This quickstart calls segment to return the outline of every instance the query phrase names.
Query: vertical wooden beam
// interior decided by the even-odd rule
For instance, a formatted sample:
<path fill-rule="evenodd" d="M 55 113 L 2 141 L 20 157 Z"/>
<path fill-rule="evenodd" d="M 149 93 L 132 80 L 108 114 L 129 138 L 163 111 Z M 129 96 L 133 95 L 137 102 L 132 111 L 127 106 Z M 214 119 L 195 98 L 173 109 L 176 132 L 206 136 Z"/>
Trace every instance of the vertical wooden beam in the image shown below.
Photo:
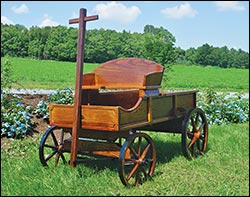
<path fill-rule="evenodd" d="M 86 9 L 81 8 L 80 11 L 79 21 L 78 38 L 78 48 L 77 55 L 76 76 L 75 86 L 74 105 L 74 113 L 73 120 L 72 139 L 71 146 L 70 165 L 71 167 L 75 167 L 76 157 L 77 156 L 78 144 L 79 131 L 81 127 L 81 106 L 82 96 L 81 92 L 82 92 L 81 86 L 82 82 L 83 67 L 84 61 L 84 41 L 85 37 L 86 23 L 84 19 L 86 17 L 87 11 Z"/>
<path fill-rule="evenodd" d="M 82 87 L 84 64 L 84 50 L 85 40 L 86 22 L 89 21 L 96 20 L 98 19 L 98 15 L 90 16 L 87 17 L 87 10 L 81 7 L 79 15 L 79 18 L 71 19 L 69 20 L 69 24 L 79 23 L 78 36 L 78 43 L 76 71 L 75 91 L 74 100 L 74 111 L 73 118 L 72 135 L 71 148 L 70 165 L 71 167 L 75 167 L 76 158 L 78 149 L 78 142 L 79 132 L 81 128 L 81 115 L 82 93 Z"/>

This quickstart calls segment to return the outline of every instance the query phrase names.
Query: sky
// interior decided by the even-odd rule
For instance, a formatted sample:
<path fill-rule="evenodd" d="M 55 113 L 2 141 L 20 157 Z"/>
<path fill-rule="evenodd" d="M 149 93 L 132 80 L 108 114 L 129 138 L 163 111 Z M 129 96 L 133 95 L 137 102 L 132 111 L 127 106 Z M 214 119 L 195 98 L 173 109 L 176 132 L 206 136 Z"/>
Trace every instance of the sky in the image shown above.
<path fill-rule="evenodd" d="M 152 25 L 157 28 L 162 27 L 170 32 L 176 38 L 175 46 L 180 48 L 186 50 L 192 47 L 196 48 L 206 43 L 215 47 L 221 47 L 226 46 L 230 49 L 233 48 L 237 50 L 241 49 L 249 53 L 249 1 L 1 1 L 1 22 L 5 24 L 19 24 L 29 28 L 33 26 L 43 27 L 46 26 L 55 26 L 59 25 L 78 28 L 78 24 L 69 24 L 69 19 L 78 18 L 80 8 L 87 8 L 87 16 L 98 15 L 99 19 L 95 21 L 89 21 L 86 25 L 86 29 L 99 29 L 101 28 L 114 30 L 118 32 L 125 30 L 132 33 L 134 32 L 143 33 L 143 30 L 146 25 Z"/>

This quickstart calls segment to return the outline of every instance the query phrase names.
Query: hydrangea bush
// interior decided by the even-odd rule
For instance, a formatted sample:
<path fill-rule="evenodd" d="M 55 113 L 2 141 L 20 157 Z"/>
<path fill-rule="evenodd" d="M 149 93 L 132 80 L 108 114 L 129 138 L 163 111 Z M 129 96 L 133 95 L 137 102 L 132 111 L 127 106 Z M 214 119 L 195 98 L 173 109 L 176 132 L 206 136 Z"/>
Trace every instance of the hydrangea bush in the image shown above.
<path fill-rule="evenodd" d="M 7 93 L 5 93 L 1 91 L 1 125 L 2 123 L 1 130 L 1 137 L 21 138 L 25 135 L 29 135 L 33 133 L 33 129 L 35 126 L 35 122 L 31 119 L 32 117 L 32 110 L 33 110 L 32 106 L 25 106 L 25 105 L 21 103 L 21 98 L 15 95 L 11 95 Z"/>
<path fill-rule="evenodd" d="M 249 100 L 238 93 L 234 94 L 229 94 L 217 93 L 213 91 L 209 88 L 205 93 L 202 94 L 198 94 L 197 105 L 199 107 L 205 112 L 207 119 L 209 125 L 215 124 L 219 125 L 231 123 L 244 123 L 249 121 Z"/>
<path fill-rule="evenodd" d="M 38 118 L 42 118 L 47 121 L 49 120 L 49 105 L 50 103 L 65 104 L 73 104 L 74 102 L 73 90 L 70 88 L 66 88 L 62 90 L 58 89 L 53 92 L 47 97 L 47 101 L 40 101 L 34 111 L 34 113 Z"/>

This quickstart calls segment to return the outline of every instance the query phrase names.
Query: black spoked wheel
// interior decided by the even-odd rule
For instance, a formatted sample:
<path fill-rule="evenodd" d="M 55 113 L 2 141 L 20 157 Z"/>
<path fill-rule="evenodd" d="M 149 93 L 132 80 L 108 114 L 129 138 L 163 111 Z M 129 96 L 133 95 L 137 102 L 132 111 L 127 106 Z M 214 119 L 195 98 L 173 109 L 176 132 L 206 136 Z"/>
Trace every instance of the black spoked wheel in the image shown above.
<path fill-rule="evenodd" d="M 66 159 L 63 153 L 64 153 L 64 139 L 71 135 L 63 129 L 53 126 L 50 127 L 50 128 L 46 130 L 41 139 L 39 147 L 39 154 L 40 162 L 41 162 L 43 166 L 57 166 L 60 160 L 65 164 L 67 163 Z"/>
<path fill-rule="evenodd" d="M 156 154 L 155 147 L 152 140 L 147 134 L 141 133 L 135 133 L 130 136 L 129 136 L 127 140 L 123 145 L 121 149 L 119 159 L 120 163 L 119 168 L 119 175 L 122 182 L 125 186 L 135 186 L 144 182 L 150 177 L 152 177 L 153 172 L 154 172 L 156 161 Z"/>
<path fill-rule="evenodd" d="M 205 153 L 208 139 L 208 126 L 205 114 L 204 113 L 200 108 L 197 108 L 190 110 L 187 114 L 183 122 L 182 129 L 182 151 L 185 157 L 189 159 L 192 159 L 204 154 Z"/>

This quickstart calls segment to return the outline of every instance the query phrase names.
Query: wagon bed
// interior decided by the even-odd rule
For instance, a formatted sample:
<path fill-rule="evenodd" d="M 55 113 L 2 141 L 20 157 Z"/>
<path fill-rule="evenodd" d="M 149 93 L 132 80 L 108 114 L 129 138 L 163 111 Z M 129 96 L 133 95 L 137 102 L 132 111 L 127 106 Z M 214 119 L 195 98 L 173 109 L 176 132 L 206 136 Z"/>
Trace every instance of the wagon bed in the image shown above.
<path fill-rule="evenodd" d="M 139 91 L 131 91 L 107 92 L 101 93 L 97 91 L 96 96 L 97 102 L 85 104 L 81 106 L 81 111 L 82 115 L 81 124 L 81 129 L 97 130 L 117 132 L 159 123 L 182 117 L 185 115 L 188 110 L 195 108 L 196 102 L 196 90 L 159 93 L 158 95 L 139 97 L 134 101 L 134 105 L 130 107 L 128 103 L 132 101 L 128 98 L 133 94 L 137 95 Z M 72 128 L 73 120 L 73 105 L 51 104 L 49 109 L 50 113 L 50 125 L 55 126 L 68 128 Z M 124 103 L 118 103 L 122 100 L 115 101 L 115 99 L 122 97 Z M 110 103 L 111 99 L 113 103 Z"/>

